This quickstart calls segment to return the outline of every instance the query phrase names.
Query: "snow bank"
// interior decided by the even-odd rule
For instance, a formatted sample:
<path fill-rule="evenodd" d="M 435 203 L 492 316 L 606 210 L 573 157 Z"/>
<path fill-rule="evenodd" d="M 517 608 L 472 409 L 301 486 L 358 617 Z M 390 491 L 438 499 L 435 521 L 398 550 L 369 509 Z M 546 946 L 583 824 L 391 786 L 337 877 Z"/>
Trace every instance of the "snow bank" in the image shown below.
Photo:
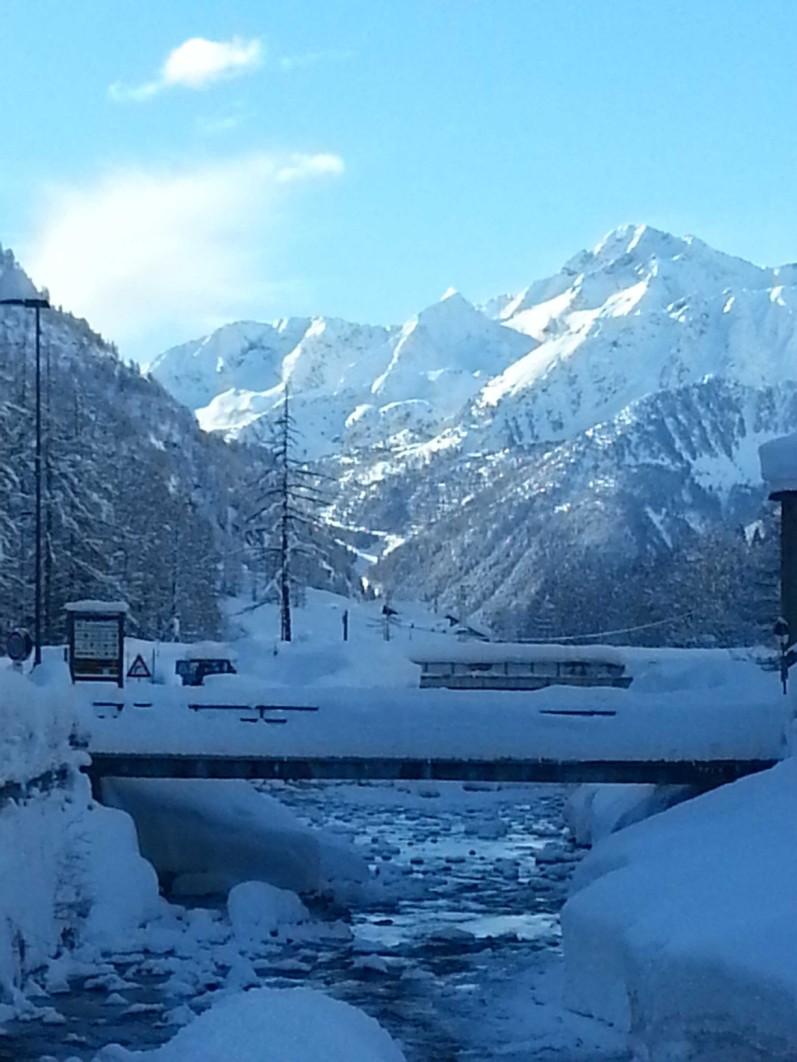
<path fill-rule="evenodd" d="M 797 921 L 794 916 L 794 883 L 797 878 L 797 761 L 789 760 L 771 770 L 724 787 L 615 834 L 596 847 L 575 872 L 572 896 L 562 912 L 568 1003 L 575 1010 L 602 1018 L 627 1030 L 642 1056 L 656 1062 L 673 1059 L 783 1060 L 797 1058 Z"/>
<path fill-rule="evenodd" d="M 142 852 L 163 876 L 171 878 L 174 893 L 195 894 L 226 892 L 241 882 L 262 881 L 282 889 L 303 892 L 334 892 L 338 884 L 368 880 L 367 865 L 350 845 L 305 826 L 284 805 L 242 781 L 169 780 L 165 781 L 110 779 L 103 782 L 104 801 L 133 815 Z"/>
<path fill-rule="evenodd" d="M 759 453 L 762 477 L 771 492 L 797 490 L 797 432 L 789 435 L 771 440 L 765 443 L 759 447 Z"/>
<path fill-rule="evenodd" d="M 57 651 L 46 651 L 42 665 L 29 677 L 8 668 L 0 670 L 0 874 L 0 999 L 20 1005 L 26 976 L 47 963 L 67 940 L 94 949 L 124 942 L 131 930 L 157 911 L 160 904 L 155 874 L 139 855 L 132 823 L 126 815 L 92 805 L 88 781 L 77 772 L 85 754 L 70 747 L 69 738 L 75 723 L 73 698 L 62 657 Z"/>
<path fill-rule="evenodd" d="M 133 824 L 127 815 L 91 804 L 87 780 L 73 775 L 68 782 L 19 802 L 9 802 L 0 811 L 0 1000 L 21 1004 L 20 991 L 27 975 L 52 959 L 66 941 L 82 948 L 86 957 L 125 945 L 131 933 L 163 908 L 154 871 L 139 855 Z"/>
<path fill-rule="evenodd" d="M 151 1052 L 131 1052 L 117 1046 L 106 1047 L 95 1057 L 95 1062 L 125 1062 L 144 1058 L 152 1062 L 257 1062 L 403 1062 L 404 1055 L 377 1022 L 352 1006 L 309 989 L 267 989 L 263 988 L 224 998 L 177 1034 L 171 1042 Z"/>
<path fill-rule="evenodd" d="M 160 896 L 157 876 L 152 866 L 140 856 L 134 824 L 130 816 L 119 810 L 91 804 L 77 818 L 71 827 L 69 838 L 69 858 L 75 866 L 72 886 L 86 912 L 78 936 L 80 944 L 111 950 L 130 939 L 129 934 L 160 913 L 166 905 Z"/>
<path fill-rule="evenodd" d="M 49 685 L 39 685 L 42 675 L 36 675 L 36 682 L 8 667 L 0 671 L 0 785 L 10 782 L 24 783 L 64 764 L 76 762 L 74 753 L 69 747 L 69 736 L 75 721 L 73 697 L 65 666 L 61 662 L 62 681 Z M 47 661 L 48 670 L 53 666 Z"/>
<path fill-rule="evenodd" d="M 59 857 L 63 850 L 62 832 L 68 808 L 63 791 L 54 791 L 25 803 L 10 802 L 0 810 L 0 1001 L 15 1002 L 24 975 L 44 963 L 58 945 L 60 930 L 55 909 L 58 890 Z"/>
<path fill-rule="evenodd" d="M 56 911 L 60 867 L 64 849 L 64 826 L 73 817 L 72 796 L 77 784 L 74 774 L 76 758 L 68 740 L 74 720 L 68 695 L 59 696 L 8 667 L 0 672 L 0 788 L 0 818 L 0 997 L 7 1002 L 16 1001 L 23 978 L 31 970 L 44 963 L 58 945 L 61 929 Z"/>
<path fill-rule="evenodd" d="M 577 843 L 581 845 L 593 845 L 610 834 L 650 817 L 688 798 L 694 791 L 688 786 L 661 786 L 646 784 L 588 784 L 578 786 L 571 794 L 565 806 L 565 819 Z"/>

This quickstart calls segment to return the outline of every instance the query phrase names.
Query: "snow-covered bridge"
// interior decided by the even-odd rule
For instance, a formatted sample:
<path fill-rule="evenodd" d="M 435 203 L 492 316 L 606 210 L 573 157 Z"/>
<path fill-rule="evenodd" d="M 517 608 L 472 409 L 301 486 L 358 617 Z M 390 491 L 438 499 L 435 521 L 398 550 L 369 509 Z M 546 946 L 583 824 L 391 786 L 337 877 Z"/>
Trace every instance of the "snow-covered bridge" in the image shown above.
<path fill-rule="evenodd" d="M 780 694 L 776 678 L 748 662 L 726 662 L 722 670 L 704 669 L 696 682 L 692 662 L 685 680 L 683 663 L 637 679 L 630 689 L 553 687 L 534 692 L 315 686 L 270 688 L 242 677 L 224 676 L 201 688 L 143 686 L 106 695 L 81 690 L 80 716 L 88 734 L 92 776 L 206 778 L 433 779 L 562 782 L 588 781 L 714 784 L 770 766 L 785 754 L 791 717 L 790 700 Z"/>

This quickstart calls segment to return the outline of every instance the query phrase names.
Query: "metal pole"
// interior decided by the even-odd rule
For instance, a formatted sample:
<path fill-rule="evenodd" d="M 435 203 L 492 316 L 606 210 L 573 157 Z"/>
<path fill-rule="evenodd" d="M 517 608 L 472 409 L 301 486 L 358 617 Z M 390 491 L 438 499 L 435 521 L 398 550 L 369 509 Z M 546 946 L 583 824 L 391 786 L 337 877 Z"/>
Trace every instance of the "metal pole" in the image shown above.
<path fill-rule="evenodd" d="M 42 561 L 42 428 L 41 405 L 41 340 L 40 309 L 49 307 L 49 299 L 40 296 L 33 298 L 22 298 L 18 297 L 0 298 L 0 306 L 17 306 L 34 309 L 35 313 L 35 515 L 35 582 L 34 622 L 35 628 L 34 667 L 41 663 L 42 655 L 41 605 Z"/>
<path fill-rule="evenodd" d="M 41 410 L 41 375 L 40 306 L 36 304 L 35 308 L 35 605 L 34 612 L 35 634 L 34 667 L 42 663 L 41 600 L 42 556 L 42 433 Z"/>
<path fill-rule="evenodd" d="M 797 642 L 797 491 L 784 491 L 777 494 L 777 498 L 781 503 L 781 614 L 788 624 L 785 649 Z"/>

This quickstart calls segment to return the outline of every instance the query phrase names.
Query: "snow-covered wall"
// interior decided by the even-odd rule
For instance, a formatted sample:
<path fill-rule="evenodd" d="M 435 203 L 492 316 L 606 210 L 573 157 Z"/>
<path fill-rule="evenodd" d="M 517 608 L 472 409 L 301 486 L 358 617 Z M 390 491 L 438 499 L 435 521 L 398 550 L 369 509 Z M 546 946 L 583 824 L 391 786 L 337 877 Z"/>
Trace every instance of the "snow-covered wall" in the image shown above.
<path fill-rule="evenodd" d="M 794 916 L 794 883 L 797 878 L 797 761 L 790 759 L 769 771 L 743 779 L 631 826 L 601 842 L 578 868 L 562 920 L 567 980 L 567 1002 L 574 1010 L 599 1017 L 628 1030 L 639 1055 L 653 1062 L 674 1059 L 784 1060 L 797 1058 L 797 921 Z"/>

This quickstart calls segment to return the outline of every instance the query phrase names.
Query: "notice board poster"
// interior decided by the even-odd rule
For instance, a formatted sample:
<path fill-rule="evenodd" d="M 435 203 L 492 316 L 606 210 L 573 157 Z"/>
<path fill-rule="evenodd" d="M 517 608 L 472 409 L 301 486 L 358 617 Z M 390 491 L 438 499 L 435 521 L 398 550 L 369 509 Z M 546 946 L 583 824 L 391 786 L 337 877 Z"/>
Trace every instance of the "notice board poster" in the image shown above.
<path fill-rule="evenodd" d="M 124 614 L 116 613 L 103 614 L 72 610 L 69 614 L 69 663 L 73 681 L 114 681 L 118 686 L 123 686 Z"/>
<path fill-rule="evenodd" d="M 115 661 L 119 654 L 119 625 L 117 619 L 87 619 L 77 616 L 75 620 L 74 645 L 74 655 L 76 660 L 94 660 Z"/>

